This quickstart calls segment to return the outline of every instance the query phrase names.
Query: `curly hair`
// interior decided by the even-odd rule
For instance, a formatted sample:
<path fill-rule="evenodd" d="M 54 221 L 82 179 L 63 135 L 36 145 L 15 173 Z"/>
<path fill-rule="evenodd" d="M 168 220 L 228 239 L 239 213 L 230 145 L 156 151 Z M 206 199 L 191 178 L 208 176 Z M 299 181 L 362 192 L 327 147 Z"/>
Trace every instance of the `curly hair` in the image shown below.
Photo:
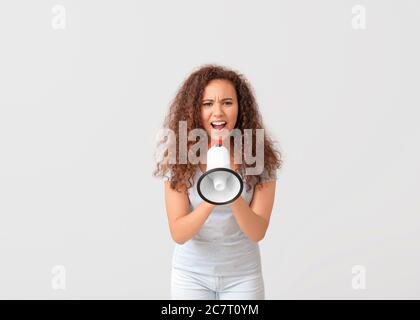
<path fill-rule="evenodd" d="M 179 89 L 175 97 L 171 103 L 163 124 L 164 128 L 172 130 L 176 136 L 176 150 L 179 150 L 179 138 L 178 134 L 180 121 L 186 121 L 187 125 L 187 132 L 196 128 L 203 128 L 200 118 L 200 109 L 205 88 L 211 80 L 227 80 L 232 83 L 236 91 L 238 102 L 238 115 L 235 127 L 241 131 L 243 140 L 244 129 L 252 129 L 252 154 L 255 154 L 256 146 L 256 129 L 263 129 L 263 125 L 262 120 L 252 88 L 247 79 L 241 74 L 222 66 L 210 64 L 200 67 L 191 73 L 183 83 Z M 157 162 L 156 168 L 152 175 L 162 177 L 169 173 L 171 177 L 170 182 L 171 189 L 184 192 L 194 184 L 193 180 L 196 170 L 197 164 L 185 163 L 187 164 L 180 164 L 179 155 L 176 153 L 176 163 L 172 164 L 168 164 L 168 158 L 171 156 L 168 151 L 163 158 Z M 264 165 L 269 177 L 274 177 L 276 169 L 282 167 L 282 162 L 281 153 L 275 149 L 274 143 L 267 134 L 265 129 L 264 136 Z M 240 167 L 240 171 L 245 178 L 245 182 L 248 190 L 254 185 L 261 183 L 261 175 L 257 176 L 253 175 L 244 175 L 245 168 L 252 166 L 244 161 Z M 193 141 L 187 141 L 187 151 L 195 142 Z M 244 150 L 242 150 L 242 158 L 244 155 Z"/>

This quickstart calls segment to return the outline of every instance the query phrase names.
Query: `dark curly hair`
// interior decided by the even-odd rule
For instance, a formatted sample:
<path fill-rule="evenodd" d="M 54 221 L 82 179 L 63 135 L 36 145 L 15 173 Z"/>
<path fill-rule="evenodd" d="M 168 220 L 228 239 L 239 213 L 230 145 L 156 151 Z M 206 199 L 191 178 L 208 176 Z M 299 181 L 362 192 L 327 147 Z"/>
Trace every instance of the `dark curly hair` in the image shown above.
<path fill-rule="evenodd" d="M 203 95 L 206 86 L 212 80 L 227 80 L 231 82 L 236 90 L 238 101 L 238 115 L 235 127 L 241 130 L 243 140 L 244 129 L 252 129 L 252 154 L 255 154 L 256 146 L 256 129 L 263 129 L 262 119 L 251 86 L 246 78 L 241 74 L 222 66 L 210 64 L 202 66 L 190 74 L 181 86 L 171 104 L 163 124 L 164 128 L 172 130 L 176 136 L 176 150 L 179 150 L 179 140 L 178 133 L 180 121 L 187 121 L 187 132 L 196 128 L 203 128 L 200 118 L 200 113 Z M 176 155 L 176 163 L 172 164 L 168 163 L 169 153 L 168 151 L 163 158 L 157 163 L 153 176 L 162 177 L 169 173 L 171 177 L 170 182 L 171 188 L 180 191 L 185 191 L 192 186 L 197 164 L 180 164 L 179 155 Z M 265 129 L 264 136 L 264 167 L 270 177 L 274 177 L 276 169 L 282 167 L 282 162 L 281 153 L 274 148 L 274 144 L 267 134 Z M 246 185 L 248 191 L 254 185 L 261 182 L 261 176 L 247 175 L 243 174 L 246 167 L 252 167 L 244 162 L 240 165 L 240 170 L 245 179 Z M 196 143 L 193 141 L 187 141 L 187 150 Z M 242 149 L 242 158 L 244 152 Z"/>

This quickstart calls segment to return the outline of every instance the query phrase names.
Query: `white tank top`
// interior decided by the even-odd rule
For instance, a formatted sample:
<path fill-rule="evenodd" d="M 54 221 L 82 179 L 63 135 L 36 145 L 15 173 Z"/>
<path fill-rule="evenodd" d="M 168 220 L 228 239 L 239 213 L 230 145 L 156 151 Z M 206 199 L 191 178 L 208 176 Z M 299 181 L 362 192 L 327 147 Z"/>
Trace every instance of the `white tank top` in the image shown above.
<path fill-rule="evenodd" d="M 172 261 L 173 267 L 179 269 L 190 271 L 207 275 L 228 276 L 239 275 L 244 275 L 261 271 L 261 263 L 259 245 L 248 238 L 240 229 L 229 205 L 220 205 L 215 207 L 197 234 L 183 244 L 175 244 Z M 198 165 L 194 179 L 194 185 L 188 189 L 190 204 L 190 212 L 203 202 L 197 191 L 197 182 L 202 173 Z M 253 187 L 247 193 L 245 181 L 243 178 L 244 185 L 242 196 L 247 203 L 251 203 L 254 191 Z M 267 178 L 265 169 L 262 176 L 264 182 L 271 180 Z"/>

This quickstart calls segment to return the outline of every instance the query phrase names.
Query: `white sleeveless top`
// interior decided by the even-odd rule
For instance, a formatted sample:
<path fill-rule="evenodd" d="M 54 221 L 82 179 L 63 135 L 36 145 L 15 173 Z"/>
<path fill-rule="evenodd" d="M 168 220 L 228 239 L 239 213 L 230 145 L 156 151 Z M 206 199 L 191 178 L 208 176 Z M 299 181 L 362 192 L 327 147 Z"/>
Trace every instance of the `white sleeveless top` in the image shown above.
<path fill-rule="evenodd" d="M 172 260 L 172 266 L 175 268 L 207 275 L 220 276 L 236 276 L 254 273 L 261 271 L 261 263 L 259 245 L 248 238 L 240 229 L 229 205 L 220 205 L 215 207 L 197 234 L 183 244 L 175 244 Z M 194 179 L 194 185 L 188 189 L 190 204 L 190 213 L 200 204 L 204 201 L 199 195 L 197 191 L 197 182 L 202 173 L 198 165 Z M 253 187 L 247 193 L 245 181 L 243 178 L 244 185 L 242 196 L 247 203 L 251 203 L 254 191 Z M 268 178 L 265 169 L 262 175 L 262 182 L 267 182 L 276 178 Z"/>

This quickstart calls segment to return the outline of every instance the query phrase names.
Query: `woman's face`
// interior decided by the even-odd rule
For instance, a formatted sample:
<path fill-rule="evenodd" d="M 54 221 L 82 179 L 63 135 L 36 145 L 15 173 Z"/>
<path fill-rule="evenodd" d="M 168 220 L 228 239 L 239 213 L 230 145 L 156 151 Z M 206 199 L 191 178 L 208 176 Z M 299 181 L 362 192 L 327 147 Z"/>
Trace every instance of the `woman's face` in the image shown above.
<path fill-rule="evenodd" d="M 209 82 L 204 91 L 201 107 L 201 123 L 210 138 L 212 129 L 217 136 L 213 138 L 221 137 L 224 138 L 228 136 L 231 130 L 235 129 L 238 113 L 238 104 L 236 91 L 232 83 L 227 80 L 217 79 Z"/>

